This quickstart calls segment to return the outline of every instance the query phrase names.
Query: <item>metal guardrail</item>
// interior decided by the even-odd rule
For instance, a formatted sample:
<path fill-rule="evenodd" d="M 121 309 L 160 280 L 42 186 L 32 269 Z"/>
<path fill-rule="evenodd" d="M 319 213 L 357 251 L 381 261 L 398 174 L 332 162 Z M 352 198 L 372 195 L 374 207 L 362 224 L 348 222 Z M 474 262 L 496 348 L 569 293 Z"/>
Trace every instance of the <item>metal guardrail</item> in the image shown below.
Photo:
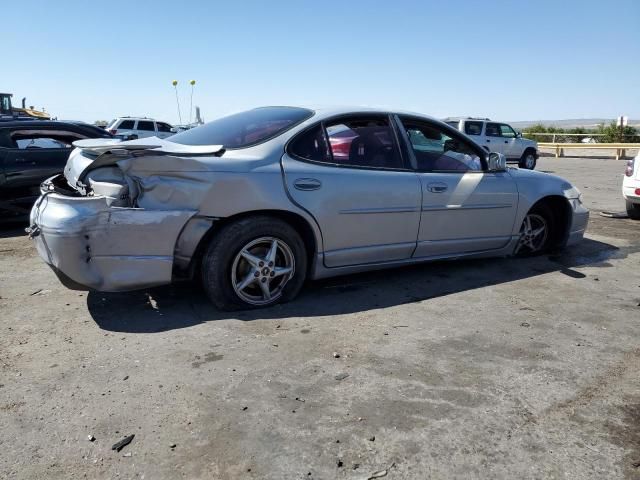
<path fill-rule="evenodd" d="M 564 156 L 564 149 L 590 149 L 605 150 L 603 149 L 615 150 L 615 158 L 617 160 L 626 156 L 626 150 L 633 149 L 631 150 L 640 149 L 640 143 L 569 143 L 547 142 L 538 142 L 538 148 L 550 148 L 555 149 L 555 156 L 556 158 Z"/>

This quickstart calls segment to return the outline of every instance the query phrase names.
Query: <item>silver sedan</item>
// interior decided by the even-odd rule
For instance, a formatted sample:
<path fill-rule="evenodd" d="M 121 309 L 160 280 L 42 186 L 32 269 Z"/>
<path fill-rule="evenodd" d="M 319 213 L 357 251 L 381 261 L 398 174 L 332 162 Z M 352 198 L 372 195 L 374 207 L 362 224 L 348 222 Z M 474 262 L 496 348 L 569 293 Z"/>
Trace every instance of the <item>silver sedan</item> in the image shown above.
<path fill-rule="evenodd" d="M 583 237 L 589 214 L 582 204 L 580 192 L 564 179 L 544 173 L 507 167 L 503 155 L 488 152 L 460 132 L 435 119 L 416 113 L 355 108 L 315 110 L 292 107 L 263 107 L 225 117 L 165 139 L 150 138 L 121 142 L 114 139 L 78 140 L 63 173 L 46 181 L 32 211 L 30 232 L 40 254 L 64 283 L 72 288 L 119 291 L 165 284 L 178 279 L 200 278 L 210 299 L 221 309 L 261 307 L 293 299 L 307 280 L 447 258 L 532 255 L 573 244 Z"/>

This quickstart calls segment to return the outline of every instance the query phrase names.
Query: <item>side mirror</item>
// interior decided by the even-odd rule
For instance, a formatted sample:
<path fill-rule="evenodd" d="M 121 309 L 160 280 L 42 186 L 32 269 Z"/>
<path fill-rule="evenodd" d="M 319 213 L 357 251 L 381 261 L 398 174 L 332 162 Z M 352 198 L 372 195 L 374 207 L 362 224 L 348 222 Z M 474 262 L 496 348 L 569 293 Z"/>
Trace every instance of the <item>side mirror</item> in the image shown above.
<path fill-rule="evenodd" d="M 178 130 L 174 127 L 172 127 L 171 129 L 170 127 L 170 132 L 173 133 L 177 133 Z"/>
<path fill-rule="evenodd" d="M 488 172 L 500 172 L 506 170 L 506 158 L 502 153 L 491 152 L 488 157 Z"/>

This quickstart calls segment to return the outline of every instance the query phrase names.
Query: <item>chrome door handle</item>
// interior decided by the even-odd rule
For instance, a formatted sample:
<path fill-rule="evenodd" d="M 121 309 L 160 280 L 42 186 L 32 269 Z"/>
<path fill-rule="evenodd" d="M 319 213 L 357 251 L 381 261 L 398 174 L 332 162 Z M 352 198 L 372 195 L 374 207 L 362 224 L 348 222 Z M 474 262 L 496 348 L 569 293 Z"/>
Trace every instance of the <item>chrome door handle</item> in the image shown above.
<path fill-rule="evenodd" d="M 427 185 L 427 189 L 429 192 L 436 193 L 442 193 L 446 191 L 447 191 L 448 187 L 446 184 L 442 183 L 431 183 Z"/>
<path fill-rule="evenodd" d="M 294 188 L 304 191 L 311 191 L 320 189 L 322 184 L 319 180 L 312 178 L 299 178 L 294 181 Z"/>

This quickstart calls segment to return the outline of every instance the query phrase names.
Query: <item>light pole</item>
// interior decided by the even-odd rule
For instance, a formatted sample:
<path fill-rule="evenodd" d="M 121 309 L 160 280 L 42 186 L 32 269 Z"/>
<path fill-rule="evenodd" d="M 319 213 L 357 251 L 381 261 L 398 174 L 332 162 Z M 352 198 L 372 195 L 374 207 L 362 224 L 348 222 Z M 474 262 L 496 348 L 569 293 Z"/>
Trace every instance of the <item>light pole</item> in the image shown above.
<path fill-rule="evenodd" d="M 180 124 L 182 124 L 180 107 L 179 102 L 177 87 L 178 82 L 177 80 L 173 80 L 172 85 L 174 86 L 176 97 L 177 106 L 179 117 Z"/>
<path fill-rule="evenodd" d="M 194 80 L 192 80 L 190 81 L 191 89 L 190 108 L 189 113 L 190 113 L 189 120 L 189 124 L 193 123 L 192 122 L 192 112 L 193 96 L 194 88 L 196 81 Z"/>

